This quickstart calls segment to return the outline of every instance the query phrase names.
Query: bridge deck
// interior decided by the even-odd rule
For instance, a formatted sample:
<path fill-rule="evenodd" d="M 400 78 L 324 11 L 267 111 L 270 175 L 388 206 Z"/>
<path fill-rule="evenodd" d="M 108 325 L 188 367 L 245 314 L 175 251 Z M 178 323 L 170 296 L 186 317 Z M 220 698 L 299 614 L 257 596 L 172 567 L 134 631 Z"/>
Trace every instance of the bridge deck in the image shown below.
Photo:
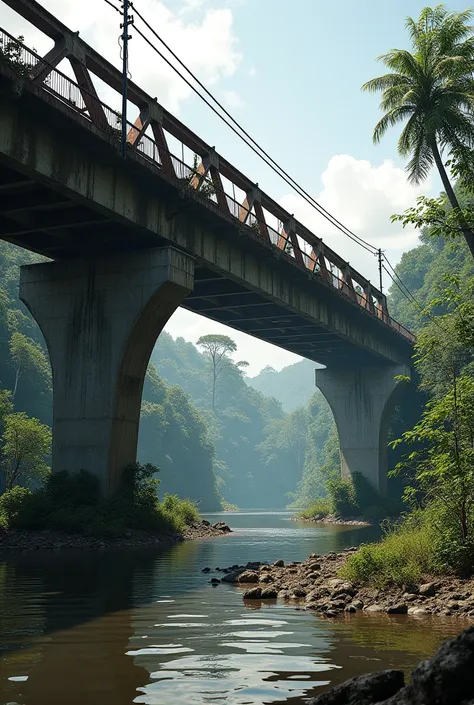
<path fill-rule="evenodd" d="M 155 140 L 143 149 L 131 139 L 132 125 L 127 162 L 120 161 L 116 130 L 97 125 L 92 121 L 90 105 L 87 113 L 58 92 L 55 81 L 35 82 L 28 77 L 19 77 L 11 67 L 0 62 L 0 90 L 18 116 L 14 144 L 0 151 L 0 237 L 54 259 L 105 254 L 109 252 L 153 247 L 173 243 L 197 257 L 195 290 L 184 303 L 186 308 L 309 358 L 327 364 L 349 361 L 371 364 L 378 360 L 409 359 L 414 336 L 390 318 L 383 304 L 383 297 L 365 279 L 277 206 L 275 212 L 281 216 L 281 226 L 275 230 L 267 223 L 268 199 L 247 189 L 247 201 L 241 204 L 226 194 L 215 166 L 220 160 L 200 146 L 203 159 L 198 168 L 184 164 Z M 282 297 L 251 284 L 245 277 L 235 275 L 214 256 L 204 256 L 196 247 L 196 237 L 169 237 L 174 228 L 150 228 L 146 215 L 133 219 L 124 217 L 124 207 L 108 208 L 66 186 L 70 176 L 64 163 L 49 178 L 38 164 L 42 155 L 22 153 L 22 140 L 32 145 L 31 134 L 40 125 L 58 133 L 58 148 L 65 135 L 76 156 L 81 151 L 114 170 L 123 171 L 140 186 L 143 213 L 148 212 L 150 192 L 166 206 L 166 223 L 198 220 L 200 230 L 206 228 L 230 247 L 235 244 L 290 284 L 297 286 L 331 311 L 324 321 L 305 310 L 289 301 L 282 307 Z M 381 346 L 367 345 L 363 336 L 353 336 L 347 325 L 345 331 L 333 323 L 339 318 L 361 327 L 381 342 Z M 55 69 L 64 92 L 80 87 Z M 311 253 L 304 249 L 304 243 L 311 244 Z M 338 264 L 328 269 L 326 260 Z M 174 168 L 166 169 L 167 157 Z M 22 98 L 12 98 L 19 89 Z M 386 352 L 393 347 L 394 356 Z"/>

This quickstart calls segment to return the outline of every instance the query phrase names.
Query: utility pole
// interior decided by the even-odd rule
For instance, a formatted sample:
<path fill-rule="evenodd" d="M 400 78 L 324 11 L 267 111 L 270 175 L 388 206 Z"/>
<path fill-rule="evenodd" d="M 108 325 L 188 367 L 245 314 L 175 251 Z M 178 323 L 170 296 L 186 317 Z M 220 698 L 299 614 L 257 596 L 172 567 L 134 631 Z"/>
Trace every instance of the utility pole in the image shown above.
<path fill-rule="evenodd" d="M 126 159 L 127 131 L 127 108 L 128 86 L 128 42 L 131 37 L 128 33 L 129 26 L 133 23 L 133 17 L 129 15 L 130 0 L 123 0 L 122 6 L 123 10 L 123 22 L 119 27 L 123 29 L 122 40 L 122 56 L 123 60 L 122 73 L 122 113 L 121 117 L 122 123 L 122 134 L 121 139 L 122 153 L 122 157 Z"/>
<path fill-rule="evenodd" d="M 381 293 L 383 293 L 383 285 L 382 272 L 382 268 L 383 254 L 381 249 L 379 247 L 378 252 L 378 258 L 379 278 L 379 288 Z"/>

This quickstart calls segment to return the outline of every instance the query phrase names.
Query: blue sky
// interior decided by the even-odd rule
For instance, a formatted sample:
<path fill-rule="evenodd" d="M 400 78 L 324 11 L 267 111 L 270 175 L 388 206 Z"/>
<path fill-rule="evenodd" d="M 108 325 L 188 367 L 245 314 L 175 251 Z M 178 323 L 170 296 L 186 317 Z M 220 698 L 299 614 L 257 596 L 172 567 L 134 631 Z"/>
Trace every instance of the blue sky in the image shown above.
<path fill-rule="evenodd" d="M 414 204 L 417 195 L 437 192 L 440 188 L 436 173 L 418 189 L 408 185 L 396 147 L 398 130 L 391 131 L 378 147 L 372 144 L 372 130 L 379 116 L 378 97 L 360 92 L 361 83 L 385 71 L 375 58 L 392 48 L 408 46 L 404 27 L 406 15 L 417 16 L 426 3 L 415 0 L 341 0 L 332 3 L 319 0 L 135 0 L 136 7 L 260 144 L 307 190 L 338 218 L 365 239 L 384 249 L 394 265 L 405 251 L 416 245 L 417 234 L 390 222 L 390 216 Z M 339 252 L 366 276 L 377 282 L 376 260 L 335 231 L 265 165 L 172 73 L 133 30 L 130 46 L 130 68 L 133 78 L 182 120 Z M 117 44 L 119 16 L 102 0 L 41 0 L 42 4 L 118 66 L 120 52 Z M 279 368 L 297 358 L 242 334 L 231 333 L 240 346 L 236 357 L 250 361 L 250 375 L 269 363 Z M 170 333 L 194 341 L 205 332 L 218 332 L 222 326 L 179 310 L 167 325 Z M 45 52 L 51 42 L 32 30 L 0 1 L 0 24 L 14 34 L 25 34 L 26 42 Z M 121 98 L 97 86 L 103 100 L 118 107 Z M 448 2 L 449 9 L 465 8 Z"/>

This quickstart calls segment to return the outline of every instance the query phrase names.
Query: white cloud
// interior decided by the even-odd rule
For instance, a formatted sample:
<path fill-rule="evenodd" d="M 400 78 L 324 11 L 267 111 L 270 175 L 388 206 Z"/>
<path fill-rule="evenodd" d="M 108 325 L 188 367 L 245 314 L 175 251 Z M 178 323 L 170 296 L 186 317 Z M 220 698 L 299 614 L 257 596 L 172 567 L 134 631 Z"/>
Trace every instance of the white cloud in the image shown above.
<path fill-rule="evenodd" d="M 257 73 L 257 70 L 253 67 L 248 70 L 248 74 L 250 77 L 254 77 Z"/>
<path fill-rule="evenodd" d="M 416 197 L 429 191 L 429 182 L 417 187 L 408 184 L 405 171 L 387 160 L 376 167 L 366 160 L 359 160 L 345 154 L 332 157 L 321 178 L 324 187 L 315 198 L 322 206 L 356 234 L 368 242 L 384 250 L 394 266 L 404 251 L 415 246 L 418 238 L 417 233 L 413 228 L 403 229 L 400 223 L 391 223 L 390 216 L 395 213 L 400 213 L 415 203 Z M 298 195 L 288 194 L 278 201 L 317 235 L 323 238 L 326 244 L 337 252 L 362 274 L 378 285 L 377 261 L 375 257 L 358 246 L 329 223 Z"/>
<path fill-rule="evenodd" d="M 141 0 L 140 12 L 190 69 L 208 86 L 234 74 L 241 60 L 233 27 L 233 14 L 229 8 L 216 9 L 201 7 L 202 3 L 190 1 L 196 11 L 191 22 L 177 12 L 171 10 L 160 0 Z M 89 43 L 116 66 L 120 66 L 120 52 L 118 44 L 120 15 L 100 0 L 44 0 L 42 5 L 74 31 L 79 30 L 82 38 Z M 170 110 L 176 112 L 181 103 L 191 95 L 191 90 L 142 39 L 132 27 L 131 34 L 129 67 L 134 81 L 140 85 Z M 0 24 L 14 35 L 23 34 L 27 45 L 33 44 L 40 53 L 49 50 L 52 41 L 33 28 L 14 12 L 2 5 L 0 9 Z M 141 29 L 158 47 L 159 43 L 150 33 L 139 19 L 135 17 L 136 27 Z M 104 99 L 117 105 L 117 97 L 109 93 Z M 114 0 L 114 4 L 120 6 L 120 0 Z"/>
<path fill-rule="evenodd" d="M 224 101 L 227 105 L 229 107 L 234 109 L 238 109 L 244 107 L 245 103 L 241 96 L 237 92 L 233 90 L 227 90 L 223 92 Z"/>
<path fill-rule="evenodd" d="M 179 308 L 173 315 L 164 329 L 175 338 L 180 336 L 194 343 L 204 334 L 212 333 L 229 335 L 237 344 L 237 351 L 233 356 L 234 361 L 243 360 L 249 361 L 248 376 L 254 376 L 268 364 L 279 370 L 301 359 L 299 356 L 253 337 L 181 308 Z"/>

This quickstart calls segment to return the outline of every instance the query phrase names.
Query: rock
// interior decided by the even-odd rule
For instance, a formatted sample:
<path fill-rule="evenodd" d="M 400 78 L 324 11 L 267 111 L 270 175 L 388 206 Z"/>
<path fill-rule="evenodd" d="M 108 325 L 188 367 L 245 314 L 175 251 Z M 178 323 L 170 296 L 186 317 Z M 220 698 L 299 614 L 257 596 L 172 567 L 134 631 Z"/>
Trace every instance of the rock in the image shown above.
<path fill-rule="evenodd" d="M 202 520 L 202 522 L 201 522 L 203 525 L 208 527 L 211 526 L 210 522 L 207 520 Z"/>
<path fill-rule="evenodd" d="M 224 522 L 218 522 L 213 525 L 213 529 L 214 528 L 225 533 L 227 533 L 232 532 L 231 528 Z"/>
<path fill-rule="evenodd" d="M 231 573 L 227 573 L 222 579 L 222 582 L 231 583 L 235 583 L 239 582 L 240 573 L 236 572 L 229 572 Z"/>
<path fill-rule="evenodd" d="M 387 614 L 407 614 L 408 610 L 408 608 L 407 604 L 403 603 L 397 603 L 399 604 L 392 605 L 387 608 L 386 611 Z"/>
<path fill-rule="evenodd" d="M 432 658 L 421 662 L 412 672 L 410 685 L 404 686 L 402 673 L 398 671 L 388 671 L 352 679 L 309 701 L 313 705 L 398 705 L 472 705 L 474 689 L 474 627 L 471 627 L 454 639 L 445 642 Z"/>
<path fill-rule="evenodd" d="M 385 610 L 384 609 L 381 605 L 377 604 L 373 604 L 365 608 L 365 611 L 368 612 L 382 612 Z"/>
<path fill-rule="evenodd" d="M 415 606 L 411 606 L 413 607 L 408 608 L 408 614 L 411 615 L 417 616 L 426 615 L 427 613 L 425 609 L 420 607 Z"/>
<path fill-rule="evenodd" d="M 364 606 L 364 604 L 362 600 L 353 600 L 351 604 L 358 610 L 362 610 Z"/>
<path fill-rule="evenodd" d="M 402 599 L 406 602 L 412 602 L 417 600 L 418 599 L 418 595 L 413 593 L 409 593 L 405 592 L 402 596 Z"/>
<path fill-rule="evenodd" d="M 285 562 L 281 559 L 279 559 L 273 563 L 273 567 L 278 567 L 280 568 L 285 566 Z"/>
<path fill-rule="evenodd" d="M 352 604 L 350 604 L 345 607 L 345 612 L 348 613 L 355 613 L 357 612 L 357 608 Z"/>
<path fill-rule="evenodd" d="M 201 572 L 206 573 L 212 572 L 210 571 L 212 570 L 208 567 L 204 567 L 206 568 L 203 568 Z"/>
<path fill-rule="evenodd" d="M 330 609 L 325 612 L 324 615 L 329 618 L 334 618 L 338 616 L 338 613 L 334 610 Z"/>
<path fill-rule="evenodd" d="M 271 571 L 271 566 L 269 565 L 263 565 L 260 567 L 260 571 L 262 572 L 266 572 Z"/>
<path fill-rule="evenodd" d="M 344 585 L 350 585 L 343 580 L 338 578 L 332 578 L 328 580 L 327 580 L 325 584 L 326 586 L 332 590 L 333 590 L 340 587 Z"/>
<path fill-rule="evenodd" d="M 293 596 L 296 598 L 305 598 L 307 594 L 306 590 L 304 588 L 300 587 L 296 587 L 293 591 Z"/>
<path fill-rule="evenodd" d="M 221 581 L 219 579 L 215 578 L 211 578 L 210 583 L 214 585 L 220 584 Z"/>
<path fill-rule="evenodd" d="M 266 574 L 259 578 L 260 583 L 268 583 L 273 581 L 273 579 L 270 575 Z"/>
<path fill-rule="evenodd" d="M 261 598 L 262 600 L 269 599 L 276 599 L 278 596 L 278 591 L 272 588 L 264 588 L 261 592 Z"/>
<path fill-rule="evenodd" d="M 376 703 L 380 703 L 389 698 L 397 694 L 404 686 L 404 677 L 402 671 L 392 670 L 388 670 L 375 674 L 371 674 L 365 675 L 351 679 L 335 687 L 329 691 L 309 701 L 309 705 L 372 705 Z"/>
<path fill-rule="evenodd" d="M 254 587 L 245 591 L 243 595 L 243 600 L 257 600 L 261 599 L 262 590 L 258 587 Z"/>
<path fill-rule="evenodd" d="M 238 578 L 238 582 L 243 583 L 258 583 L 259 579 L 259 575 L 255 572 L 250 570 L 246 570 L 240 574 Z"/>
<path fill-rule="evenodd" d="M 436 593 L 436 586 L 434 583 L 430 582 L 425 584 L 420 585 L 419 590 L 419 594 L 428 597 L 434 596 Z"/>

